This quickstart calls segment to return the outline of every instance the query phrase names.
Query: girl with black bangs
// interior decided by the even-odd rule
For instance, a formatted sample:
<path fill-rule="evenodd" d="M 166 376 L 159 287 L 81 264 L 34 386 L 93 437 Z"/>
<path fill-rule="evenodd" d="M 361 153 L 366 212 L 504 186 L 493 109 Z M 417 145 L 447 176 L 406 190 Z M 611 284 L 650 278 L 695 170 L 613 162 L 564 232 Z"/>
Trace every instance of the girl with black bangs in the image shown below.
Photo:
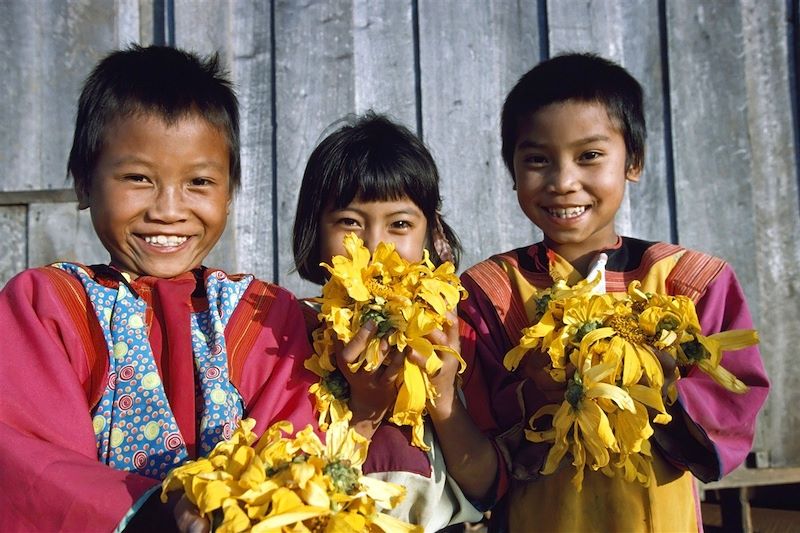
<path fill-rule="evenodd" d="M 383 116 L 367 113 L 328 135 L 313 151 L 305 169 L 298 202 L 293 234 L 295 265 L 302 278 L 321 285 L 327 281 L 327 271 L 318 265 L 337 255 L 346 255 L 342 240 L 347 233 L 355 233 L 372 253 L 380 242 L 391 242 L 402 257 L 409 261 L 420 261 L 426 248 L 435 266 L 449 260 L 457 266 L 461 248 L 454 231 L 442 220 L 438 170 L 429 151 L 413 133 Z M 466 412 L 456 380 L 458 361 L 452 355 L 442 354 L 444 365 L 432 381 L 440 395 L 435 406 L 429 403 L 424 437 L 431 449 L 428 453 L 411 445 L 410 428 L 397 426 L 383 419 L 394 403 L 397 383 L 406 354 L 388 348 L 383 351 L 384 363 L 371 373 L 362 369 L 352 373 L 344 363 L 354 361 L 364 350 L 377 329 L 368 321 L 338 356 L 340 370 L 350 386 L 351 425 L 373 441 L 363 471 L 368 475 L 404 485 L 408 491 L 405 500 L 389 514 L 432 531 L 461 522 L 481 520 L 481 512 L 489 507 L 504 490 L 506 480 L 500 475 L 502 460 L 489 439 L 480 432 Z M 454 312 L 451 326 L 431 336 L 431 341 L 459 350 L 459 324 Z M 309 304 L 307 316 L 309 334 L 318 326 L 316 310 Z"/>

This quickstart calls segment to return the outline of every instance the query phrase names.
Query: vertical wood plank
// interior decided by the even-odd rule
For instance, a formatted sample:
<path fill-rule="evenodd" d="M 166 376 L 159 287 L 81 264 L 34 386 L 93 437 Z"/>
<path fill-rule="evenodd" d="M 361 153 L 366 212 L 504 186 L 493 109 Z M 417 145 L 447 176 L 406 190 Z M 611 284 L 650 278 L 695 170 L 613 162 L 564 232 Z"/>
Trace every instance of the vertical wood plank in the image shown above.
<path fill-rule="evenodd" d="M 760 417 L 760 433 L 756 443 L 758 449 L 769 449 L 771 466 L 800 466 L 800 414 L 792 407 L 800 404 L 800 375 L 795 356 L 800 340 L 800 330 L 797 323 L 800 313 L 800 248 L 797 241 L 800 231 L 796 145 L 787 111 L 792 109 L 790 83 L 787 3 L 781 0 L 743 0 L 742 4 L 748 136 L 752 153 L 752 172 L 750 176 L 755 210 L 755 251 L 748 258 L 756 267 L 759 301 L 751 303 L 751 309 L 759 324 L 762 354 L 772 383 L 772 389 L 765 409 Z"/>
<path fill-rule="evenodd" d="M 25 241 L 26 229 L 27 207 L 23 205 L 10 205 L 8 206 L 0 206 L 0 233 L 4 235 L 3 252 L 0 256 L 0 289 L 4 286 L 12 277 L 26 267 L 27 246 Z"/>
<path fill-rule="evenodd" d="M 231 37 L 231 19 L 232 3 L 228 1 L 208 0 L 174 0 L 175 46 L 204 55 L 219 51 L 224 61 L 228 59 L 226 55 L 229 51 L 229 44 Z"/>
<path fill-rule="evenodd" d="M 617 229 L 622 234 L 650 240 L 670 241 L 670 221 L 665 154 L 663 80 L 657 3 L 650 0 L 549 0 L 548 5 L 548 24 L 551 55 L 569 52 L 592 52 L 621 64 L 639 81 L 645 91 L 645 111 L 648 133 L 645 168 L 639 183 L 628 185 L 625 198 L 617 216 Z"/>
<path fill-rule="evenodd" d="M 231 63 L 239 97 L 241 120 L 242 184 L 238 194 L 232 219 L 236 234 L 236 245 L 235 252 L 239 270 L 253 273 L 264 280 L 274 280 L 276 225 L 274 206 L 274 196 L 275 176 L 273 170 L 273 94 L 271 8 L 269 3 L 257 1 L 235 3 L 231 23 Z"/>
<path fill-rule="evenodd" d="M 275 97 L 276 115 L 277 219 L 278 225 L 275 246 L 277 250 L 277 265 L 276 280 L 300 296 L 315 295 L 319 289 L 291 274 L 293 263 L 291 232 L 299 187 L 307 158 L 319 140 L 321 132 L 339 118 L 354 111 L 352 14 L 352 3 L 344 0 L 328 2 L 303 4 L 287 1 L 278 1 L 275 6 L 276 74 Z"/>
<path fill-rule="evenodd" d="M 417 101 L 415 91 L 414 42 L 411 0 L 399 0 L 388 2 L 376 2 L 368 0 L 355 0 L 353 4 L 353 34 L 355 106 L 358 113 L 371 109 L 377 112 L 389 114 L 393 119 L 416 132 Z"/>
<path fill-rule="evenodd" d="M 670 75 L 678 234 L 681 244 L 717 255 L 732 263 L 752 306 L 758 309 L 759 299 L 756 266 L 752 259 L 753 245 L 756 241 L 752 183 L 752 149 L 748 138 L 746 78 L 740 2 L 667 2 Z"/>
<path fill-rule="evenodd" d="M 0 190 L 26 190 L 64 187 L 66 162 L 70 146 L 77 98 L 82 82 L 98 59 L 117 46 L 116 3 L 99 0 L 76 0 L 71 2 L 3 2 L 0 6 L 0 63 L 3 67 L 4 82 L 0 88 L 0 122 L 4 125 L 0 142 L 0 161 L 4 162 L 0 177 Z"/>
<path fill-rule="evenodd" d="M 88 210 L 79 211 L 75 202 L 56 204 L 29 204 L 27 225 L 28 267 L 42 266 L 57 261 L 73 261 L 87 264 L 108 263 L 109 255 L 95 234 Z"/>
<path fill-rule="evenodd" d="M 467 2 L 430 0 L 419 2 L 421 91 L 424 139 L 431 148 L 442 178 L 443 212 L 445 219 L 453 226 L 464 246 L 463 269 L 493 254 L 538 240 L 541 235 L 526 218 L 518 206 L 511 179 L 503 164 L 500 148 L 500 112 L 505 96 L 519 77 L 540 59 L 539 39 L 538 2 L 521 0 L 511 4 L 497 0 L 488 2 L 473 0 Z"/>

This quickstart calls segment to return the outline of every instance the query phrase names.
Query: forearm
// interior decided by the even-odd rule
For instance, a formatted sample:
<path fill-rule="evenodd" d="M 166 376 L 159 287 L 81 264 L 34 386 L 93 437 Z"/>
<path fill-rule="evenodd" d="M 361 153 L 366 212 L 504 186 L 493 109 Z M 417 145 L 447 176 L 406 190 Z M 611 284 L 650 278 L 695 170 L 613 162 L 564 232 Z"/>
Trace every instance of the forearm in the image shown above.
<path fill-rule="evenodd" d="M 377 429 L 380 425 L 383 416 L 368 408 L 364 408 L 351 401 L 349 407 L 353 416 L 350 421 L 350 425 L 354 430 L 367 439 L 371 439 Z"/>
<path fill-rule="evenodd" d="M 448 472 L 456 481 L 466 496 L 473 500 L 483 500 L 494 483 L 498 472 L 498 462 L 497 453 L 491 442 L 476 426 L 463 405 L 456 395 L 452 394 L 447 398 L 439 398 L 435 409 L 430 409 L 430 416 L 436 432 L 438 441 L 444 457 Z"/>

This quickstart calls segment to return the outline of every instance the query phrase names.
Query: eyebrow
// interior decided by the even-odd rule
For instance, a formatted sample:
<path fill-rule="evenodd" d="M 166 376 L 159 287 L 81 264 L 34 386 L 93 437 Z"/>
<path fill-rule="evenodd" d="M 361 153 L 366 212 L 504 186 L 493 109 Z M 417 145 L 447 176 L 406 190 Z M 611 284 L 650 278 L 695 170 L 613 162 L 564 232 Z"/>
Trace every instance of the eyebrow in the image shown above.
<path fill-rule="evenodd" d="M 129 164 L 137 164 L 149 167 L 153 166 L 151 162 L 134 155 L 132 156 L 124 156 L 112 162 L 112 166 L 117 167 Z M 190 170 L 195 171 L 210 168 L 217 170 L 223 171 L 228 168 L 224 165 L 212 160 L 203 160 L 186 167 Z"/>
<path fill-rule="evenodd" d="M 570 143 L 570 146 L 581 146 L 597 142 L 607 142 L 611 140 L 607 135 L 598 134 L 579 139 L 572 143 Z M 548 146 L 543 143 L 539 143 L 530 139 L 525 139 L 517 145 L 517 149 L 532 148 L 545 148 Z"/>
<path fill-rule="evenodd" d="M 392 212 L 386 214 L 386 216 L 393 216 L 405 214 L 411 216 L 420 216 L 424 217 L 424 214 L 420 208 L 419 212 L 407 209 L 400 209 Z M 330 212 L 337 213 L 345 211 L 352 211 L 362 216 L 366 215 L 365 211 L 352 207 L 346 206 L 339 209 L 335 209 Z"/>

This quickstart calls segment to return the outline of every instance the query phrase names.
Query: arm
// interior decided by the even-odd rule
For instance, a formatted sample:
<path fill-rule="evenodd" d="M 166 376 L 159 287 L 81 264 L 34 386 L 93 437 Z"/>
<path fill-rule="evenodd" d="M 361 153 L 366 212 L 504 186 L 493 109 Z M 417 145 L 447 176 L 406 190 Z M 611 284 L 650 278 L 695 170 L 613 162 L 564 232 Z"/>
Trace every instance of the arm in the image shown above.
<path fill-rule="evenodd" d="M 317 421 L 313 411 L 314 403 L 308 391 L 310 385 L 317 381 L 316 376 L 304 367 L 304 361 L 312 354 L 300 305 L 294 297 L 286 290 L 255 281 L 247 291 L 263 292 L 267 290 L 274 299 L 265 317 L 260 312 L 253 315 L 252 320 L 258 323 L 256 338 L 244 360 L 237 386 L 245 404 L 245 415 L 256 419 L 255 433 L 260 434 L 270 425 L 280 419 L 292 422 L 296 431 L 310 424 L 316 429 Z M 228 339 L 231 344 L 239 339 Z"/>
<path fill-rule="evenodd" d="M 397 350 L 390 349 L 386 340 L 380 342 L 381 355 L 379 365 L 372 371 L 366 371 L 363 366 L 355 372 L 351 371 L 347 365 L 355 362 L 366 349 L 370 341 L 374 338 L 376 327 L 374 321 L 368 321 L 339 353 L 337 364 L 342 374 L 348 382 L 350 389 L 349 407 L 353 415 L 351 426 L 363 436 L 371 439 L 384 417 L 393 404 L 397 396 L 396 382 L 402 370 L 404 358 Z M 388 357 L 387 365 L 382 364 Z"/>
<path fill-rule="evenodd" d="M 723 354 L 722 365 L 744 382 L 750 389 L 746 394 L 736 394 L 728 391 L 715 383 L 700 370 L 693 368 L 677 382 L 678 400 L 672 408 L 673 421 L 656 433 L 656 441 L 672 460 L 686 466 L 697 477 L 703 481 L 718 479 L 742 463 L 751 449 L 757 414 L 766 398 L 769 385 L 758 348 L 754 346 Z M 730 266 L 726 266 L 710 284 L 697 305 L 697 311 L 704 335 L 736 329 L 750 329 L 753 325 L 742 290 Z"/>
<path fill-rule="evenodd" d="M 500 460 L 497 451 L 489 439 L 476 426 L 458 395 L 456 380 L 459 364 L 455 356 L 446 352 L 442 354 L 443 365 L 439 373 L 430 380 L 439 394 L 434 405 L 429 401 L 427 408 L 450 475 L 455 479 L 464 493 L 473 501 L 485 500 L 497 477 Z M 435 331 L 429 338 L 432 343 L 449 346 L 460 353 L 459 331 L 458 318 L 452 313 L 451 322 L 445 332 Z"/>
<path fill-rule="evenodd" d="M 47 278 L 40 271 L 27 271 L 10 281 L 0 295 L 0 320 L 4 326 L 0 331 L 0 369 L 5 377 L 0 404 L 0 491 L 0 531 L 36 530 L 113 530 L 143 495 L 159 482 L 133 473 L 115 470 L 98 462 L 90 410 L 82 384 L 89 372 L 82 341 Z"/>

